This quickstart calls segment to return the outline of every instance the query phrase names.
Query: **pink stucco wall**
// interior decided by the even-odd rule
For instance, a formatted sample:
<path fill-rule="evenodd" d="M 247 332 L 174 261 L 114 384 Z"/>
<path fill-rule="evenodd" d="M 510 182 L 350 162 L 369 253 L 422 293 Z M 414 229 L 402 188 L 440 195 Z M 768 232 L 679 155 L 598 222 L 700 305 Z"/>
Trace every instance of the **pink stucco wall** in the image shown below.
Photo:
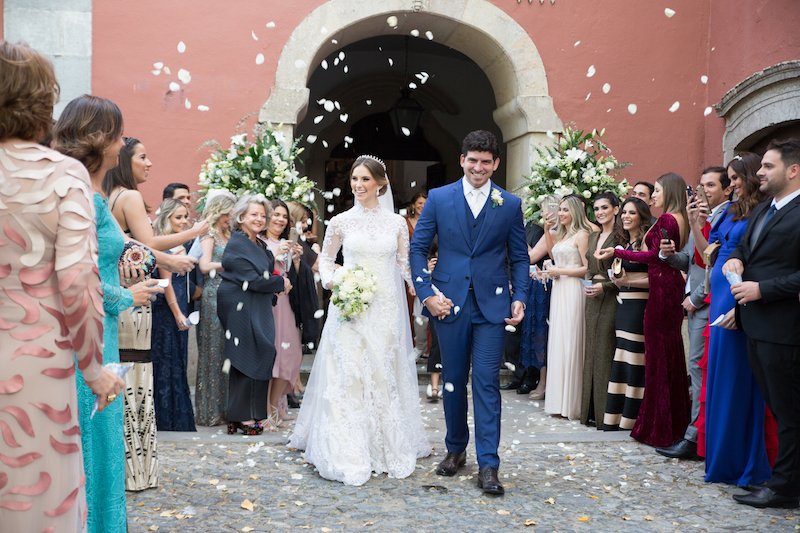
<path fill-rule="evenodd" d="M 670 169 L 694 177 L 703 165 L 720 162 L 723 121 L 714 114 L 704 116 L 704 108 L 715 103 L 726 90 L 754 71 L 789 57 L 800 57 L 800 45 L 788 49 L 780 43 L 783 36 L 790 35 L 791 18 L 784 11 L 797 12 L 797 0 L 683 0 L 636 2 L 617 0 L 534 2 L 493 1 L 528 31 L 543 60 L 555 109 L 562 121 L 584 128 L 607 128 L 606 139 L 619 159 L 633 163 L 626 173 L 629 177 L 651 179 Z M 195 182 L 198 168 L 207 153 L 200 145 L 211 137 L 227 142 L 238 120 L 249 113 L 256 113 L 269 95 L 281 49 L 295 26 L 322 1 L 300 0 L 285 3 L 242 0 L 227 4 L 209 4 L 188 0 L 140 0 L 135 3 L 109 0 L 94 3 L 93 89 L 96 94 L 112 98 L 120 104 L 126 117 L 126 133 L 143 139 L 155 164 L 149 185 L 143 189 L 149 202 L 157 203 L 161 186 L 171 181 Z M 175 93 L 168 90 L 181 68 L 188 70 L 192 80 Z M 154 62 L 164 62 L 171 70 L 171 75 L 152 73 Z M 746 21 L 744 36 L 729 31 L 731 23 Z M 758 6 L 751 17 L 741 17 L 754 3 Z M 187 45 L 184 54 L 176 49 L 181 40 Z M 591 64 L 597 70 L 594 76 L 586 77 Z M 628 111 L 629 103 L 638 106 L 635 115 Z M 264 54 L 263 64 L 255 64 L 258 53 Z M 676 11 L 671 18 L 664 14 L 667 7 Z M 675 112 L 668 111 L 675 101 L 681 104 Z M 197 105 L 209 106 L 206 112 L 198 111 Z M 708 86 L 701 82 L 702 75 L 708 75 Z M 183 107 L 187 98 L 192 109 Z M 607 82 L 611 91 L 602 92 Z"/>

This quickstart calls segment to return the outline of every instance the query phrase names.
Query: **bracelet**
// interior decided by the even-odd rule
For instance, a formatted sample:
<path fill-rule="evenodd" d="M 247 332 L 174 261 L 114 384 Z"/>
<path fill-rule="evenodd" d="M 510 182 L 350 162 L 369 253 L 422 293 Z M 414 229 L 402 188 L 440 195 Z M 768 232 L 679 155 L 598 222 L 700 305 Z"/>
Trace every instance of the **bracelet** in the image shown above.
<path fill-rule="evenodd" d="M 173 304 L 175 304 L 178 302 L 175 300 L 171 300 L 173 301 L 166 301 L 167 305 L 169 306 Z"/>

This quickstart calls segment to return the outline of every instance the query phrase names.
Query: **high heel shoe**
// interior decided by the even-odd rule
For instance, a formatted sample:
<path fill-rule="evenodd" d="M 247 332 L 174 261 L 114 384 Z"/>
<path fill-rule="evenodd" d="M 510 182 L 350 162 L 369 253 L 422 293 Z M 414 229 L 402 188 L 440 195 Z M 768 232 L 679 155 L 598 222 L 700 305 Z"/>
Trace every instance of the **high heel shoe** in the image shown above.
<path fill-rule="evenodd" d="M 227 434 L 230 435 L 236 434 L 240 425 L 240 423 L 236 422 L 228 422 L 227 427 Z"/>
<path fill-rule="evenodd" d="M 240 422 L 229 422 L 227 426 L 227 431 L 229 435 L 236 434 L 238 430 L 241 430 L 242 434 L 252 436 L 261 435 L 265 429 L 257 422 L 250 424 L 244 424 Z"/>

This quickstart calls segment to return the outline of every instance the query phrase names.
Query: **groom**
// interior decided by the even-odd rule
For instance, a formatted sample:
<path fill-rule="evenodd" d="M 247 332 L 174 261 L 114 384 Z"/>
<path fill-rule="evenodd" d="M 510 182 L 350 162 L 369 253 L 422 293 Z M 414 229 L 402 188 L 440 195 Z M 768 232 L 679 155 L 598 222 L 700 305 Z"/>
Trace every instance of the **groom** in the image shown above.
<path fill-rule="evenodd" d="M 464 140 L 460 160 L 465 175 L 455 183 L 432 190 L 415 229 L 410 250 L 410 262 L 417 295 L 426 307 L 424 313 L 432 319 L 441 349 L 443 379 L 445 383 L 444 405 L 447 430 L 446 443 L 448 453 L 437 469 L 439 475 L 454 476 L 465 463 L 469 432 L 467 424 L 467 383 L 471 365 L 477 460 L 479 467 L 478 486 L 490 494 L 504 494 L 504 489 L 498 480 L 501 401 L 499 389 L 499 372 L 503 354 L 506 323 L 515 326 L 522 322 L 529 280 L 527 248 L 520 199 L 493 184 L 489 179 L 500 164 L 497 140 L 492 133 L 480 130 L 469 133 Z M 438 237 L 438 261 L 433 272 L 428 272 L 426 259 L 434 237 Z"/>

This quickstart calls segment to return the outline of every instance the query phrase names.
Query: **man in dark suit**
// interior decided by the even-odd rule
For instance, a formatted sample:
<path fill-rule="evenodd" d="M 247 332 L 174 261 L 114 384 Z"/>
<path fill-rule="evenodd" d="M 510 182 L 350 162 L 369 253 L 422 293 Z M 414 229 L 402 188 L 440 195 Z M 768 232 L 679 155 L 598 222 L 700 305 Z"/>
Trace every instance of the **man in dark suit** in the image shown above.
<path fill-rule="evenodd" d="M 778 453 L 771 478 L 764 486 L 754 487 L 750 494 L 733 495 L 737 502 L 755 507 L 798 508 L 800 496 L 800 303 L 797 298 L 800 291 L 800 173 L 800 138 L 784 141 L 772 141 L 768 146 L 758 173 L 761 182 L 760 190 L 774 198 L 754 208 L 748 229 L 740 244 L 723 267 L 723 272 L 739 274 L 744 280 L 731 286 L 731 290 L 737 302 L 737 320 L 748 337 L 748 350 L 751 367 L 765 399 L 778 423 Z"/>

